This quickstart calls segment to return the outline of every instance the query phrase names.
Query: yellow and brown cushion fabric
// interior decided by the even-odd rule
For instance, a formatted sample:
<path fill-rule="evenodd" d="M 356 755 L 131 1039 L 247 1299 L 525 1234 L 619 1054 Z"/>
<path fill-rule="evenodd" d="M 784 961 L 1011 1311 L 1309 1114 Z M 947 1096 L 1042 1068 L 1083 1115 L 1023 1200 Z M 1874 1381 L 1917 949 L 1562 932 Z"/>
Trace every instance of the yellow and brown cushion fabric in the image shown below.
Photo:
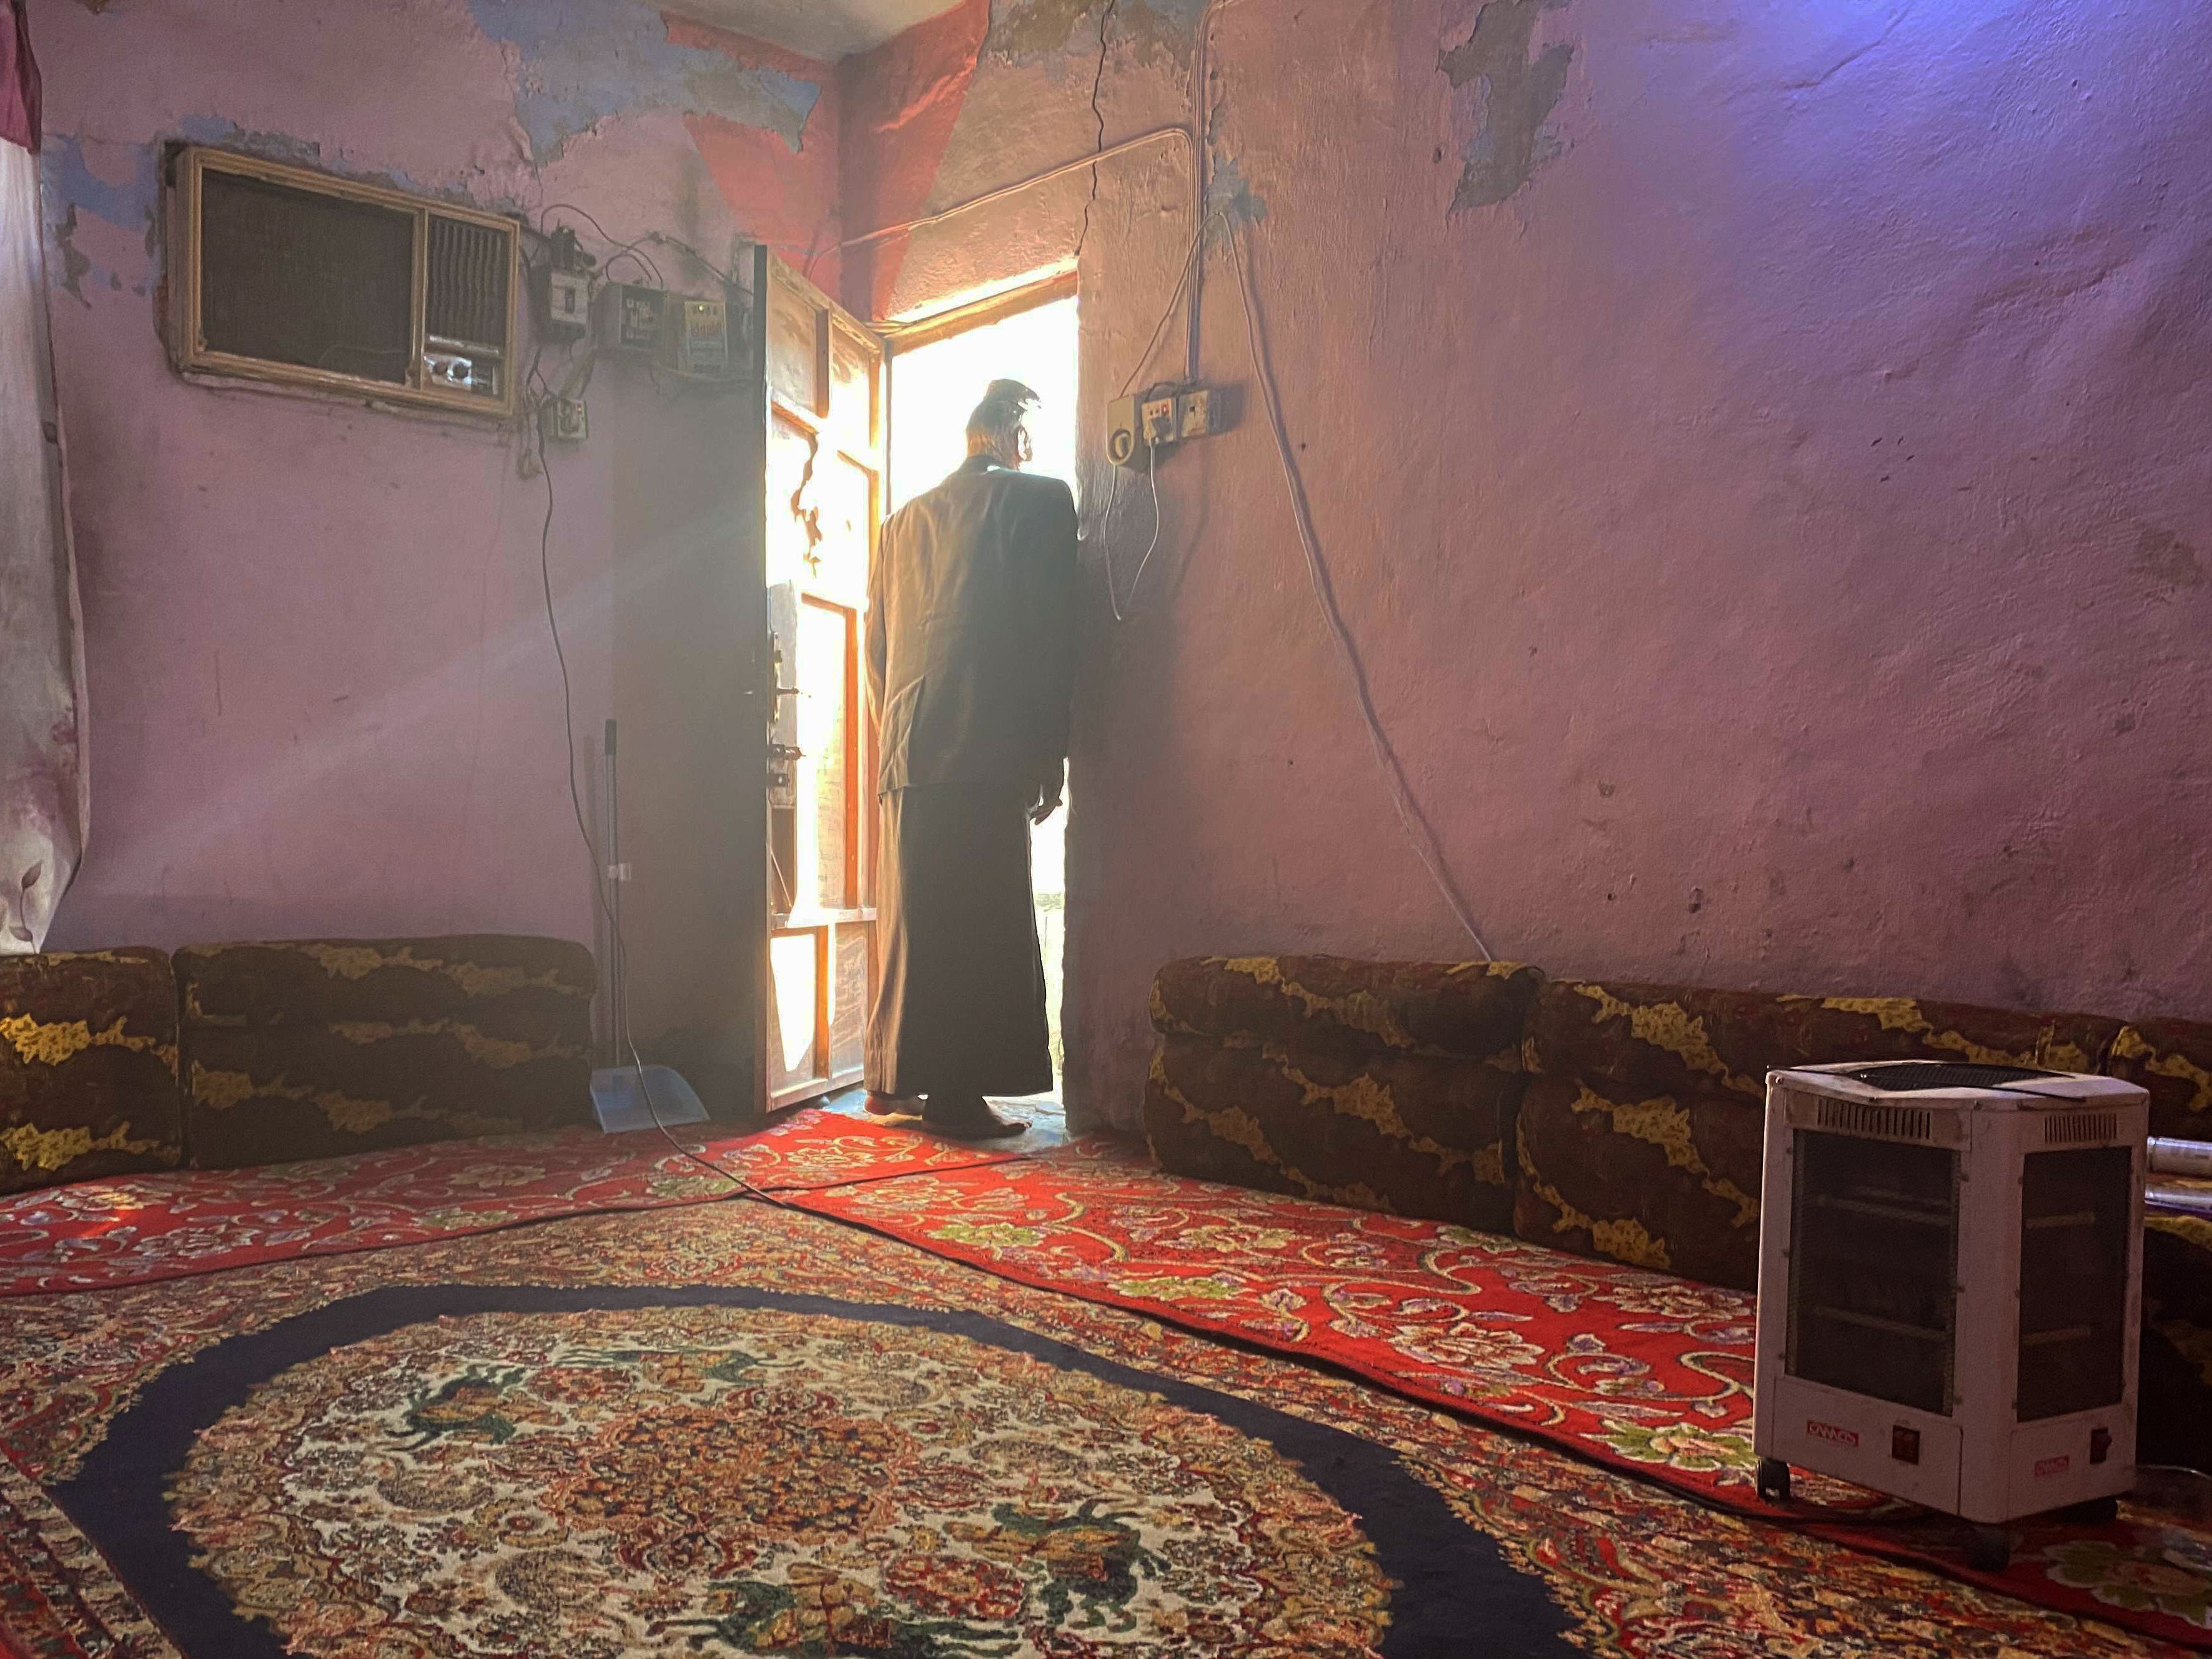
<path fill-rule="evenodd" d="M 2115 1036 L 2102 1070 L 2142 1087 L 2151 1095 L 2151 1135 L 2212 1141 L 2212 1024 L 2176 1019 L 2147 1019 L 2129 1023 Z"/>
<path fill-rule="evenodd" d="M 1162 1164 L 1174 1173 L 1500 1231 L 1510 1224 L 1512 1200 L 1508 1152 L 1521 1089 L 1519 1037 L 1540 975 L 1517 964 L 1388 963 L 1296 956 L 1186 960 L 1170 964 L 1155 981 L 1152 1018 L 1161 1036 L 1144 1112 L 1148 1138 Z"/>
<path fill-rule="evenodd" d="M 590 1005 L 597 976 L 590 951 L 574 942 L 504 935 L 443 939 L 305 941 L 185 948 L 178 953 L 187 1139 L 193 1164 L 209 1168 L 231 1167 L 585 1121 L 589 1118 Z"/>
<path fill-rule="evenodd" d="M 0 1192 L 21 1191 L 74 1180 L 174 1168 L 181 1159 L 182 1128 L 177 1084 L 177 1000 L 168 957 L 158 950 L 132 949 L 98 952 L 0 957 Z"/>
<path fill-rule="evenodd" d="M 2119 1031 L 2119 1022 L 2091 1016 L 2036 1014 L 1904 999 L 1794 996 L 1652 984 L 1601 984 L 1553 980 L 1544 984 L 1531 1011 L 1526 1064 L 1531 1077 L 1520 1113 L 1515 1231 L 1531 1243 L 1619 1260 L 1746 1290 L 1755 1288 L 1765 1073 L 1771 1069 L 1847 1060 L 1934 1058 L 2094 1071 Z"/>

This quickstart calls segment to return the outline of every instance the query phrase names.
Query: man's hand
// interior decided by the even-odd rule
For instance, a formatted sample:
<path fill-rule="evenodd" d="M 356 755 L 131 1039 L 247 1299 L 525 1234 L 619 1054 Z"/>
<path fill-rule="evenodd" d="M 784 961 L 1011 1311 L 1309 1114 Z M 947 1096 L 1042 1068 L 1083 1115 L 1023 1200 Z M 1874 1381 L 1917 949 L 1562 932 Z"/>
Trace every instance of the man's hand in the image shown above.
<path fill-rule="evenodd" d="M 1054 762 L 1048 767 L 1037 783 L 1029 811 L 1029 817 L 1033 825 L 1042 825 L 1062 805 L 1065 781 L 1065 762 Z"/>

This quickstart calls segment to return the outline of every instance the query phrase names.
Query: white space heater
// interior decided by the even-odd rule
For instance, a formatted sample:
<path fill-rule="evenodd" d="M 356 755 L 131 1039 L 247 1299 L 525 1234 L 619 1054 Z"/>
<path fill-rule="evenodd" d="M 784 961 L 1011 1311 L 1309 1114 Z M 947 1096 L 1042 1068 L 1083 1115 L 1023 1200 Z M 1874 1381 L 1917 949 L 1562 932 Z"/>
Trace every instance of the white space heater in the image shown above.
<path fill-rule="evenodd" d="M 2012 1066 L 1899 1060 L 1778 1071 L 1768 1076 L 1758 1309 L 1755 1438 L 1761 1496 L 1787 1501 L 1791 1466 L 1836 1477 L 1969 1521 L 1969 1562 L 1995 1571 L 2010 1557 L 2002 1522 L 2062 1509 L 2098 1520 L 2133 1483 L 2147 1094 L 2119 1079 Z"/>

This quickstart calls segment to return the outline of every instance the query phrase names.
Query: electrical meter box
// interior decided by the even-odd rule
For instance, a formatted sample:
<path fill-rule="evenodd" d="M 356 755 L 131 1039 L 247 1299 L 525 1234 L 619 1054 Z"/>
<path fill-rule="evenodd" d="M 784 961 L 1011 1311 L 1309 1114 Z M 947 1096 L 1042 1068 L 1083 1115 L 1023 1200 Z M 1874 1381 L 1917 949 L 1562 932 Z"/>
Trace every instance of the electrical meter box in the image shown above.
<path fill-rule="evenodd" d="M 669 296 L 665 289 L 643 284 L 610 282 L 603 289 L 599 299 L 599 337 L 603 349 L 656 356 L 660 351 L 665 330 L 665 317 Z"/>
<path fill-rule="evenodd" d="M 721 379 L 730 374 L 732 361 L 727 303 L 724 301 L 671 295 L 665 319 L 666 345 L 664 354 L 670 367 L 680 374 Z"/>

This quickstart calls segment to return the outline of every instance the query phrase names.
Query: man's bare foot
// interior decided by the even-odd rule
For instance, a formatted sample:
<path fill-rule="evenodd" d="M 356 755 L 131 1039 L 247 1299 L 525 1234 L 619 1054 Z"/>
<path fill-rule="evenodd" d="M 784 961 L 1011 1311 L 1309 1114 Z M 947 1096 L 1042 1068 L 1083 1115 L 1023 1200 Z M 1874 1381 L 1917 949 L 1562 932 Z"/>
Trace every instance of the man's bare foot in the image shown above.
<path fill-rule="evenodd" d="M 933 1095 L 927 1099 L 923 1113 L 925 1128 L 950 1138 L 965 1140 L 984 1140 L 1013 1137 L 1027 1132 L 1028 1123 L 999 1115 L 981 1096 Z"/>
<path fill-rule="evenodd" d="M 867 1094 L 864 1104 L 865 1112 L 872 1116 L 918 1116 L 923 1114 L 925 1103 L 919 1097 L 901 1097 L 870 1091 Z"/>

